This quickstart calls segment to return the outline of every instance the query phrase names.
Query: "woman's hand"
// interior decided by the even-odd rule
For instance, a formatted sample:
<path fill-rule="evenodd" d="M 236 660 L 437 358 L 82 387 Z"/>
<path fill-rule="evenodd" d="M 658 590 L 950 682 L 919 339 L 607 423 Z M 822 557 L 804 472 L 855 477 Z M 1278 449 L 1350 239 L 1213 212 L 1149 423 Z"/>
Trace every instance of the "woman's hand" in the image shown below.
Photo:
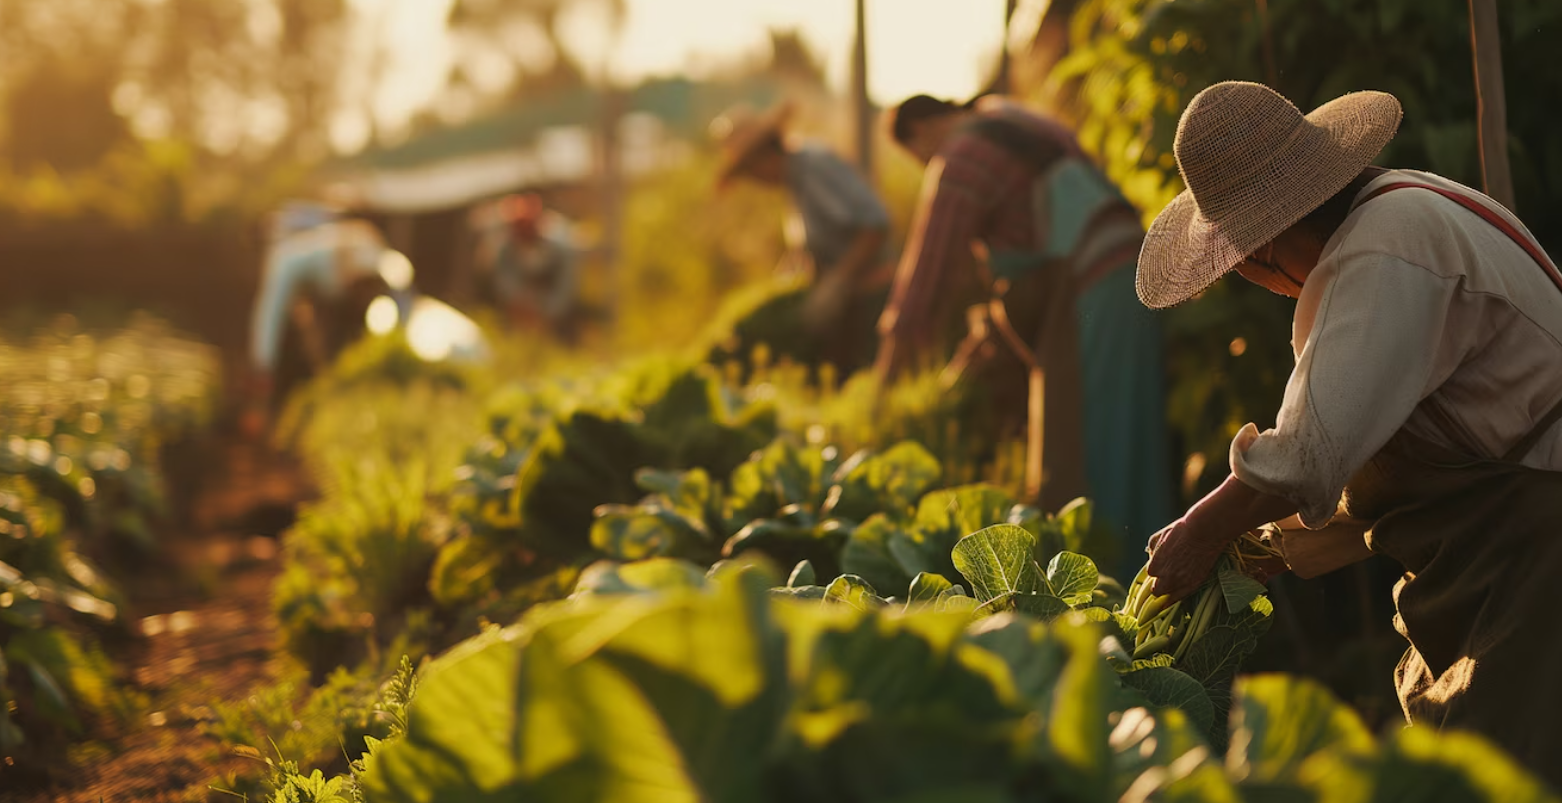
<path fill-rule="evenodd" d="M 1217 538 L 1211 538 L 1189 522 L 1186 517 L 1173 523 L 1150 538 L 1151 557 L 1147 572 L 1154 580 L 1153 593 L 1157 595 L 1170 595 L 1173 602 L 1182 599 L 1197 590 L 1207 579 L 1228 542 Z"/>
<path fill-rule="evenodd" d="M 1229 476 L 1220 486 L 1191 508 L 1183 517 L 1152 537 L 1149 548 L 1152 554 L 1147 573 L 1155 579 L 1154 591 L 1157 595 L 1170 594 L 1175 601 L 1193 592 L 1207 579 L 1215 563 L 1226 547 L 1242 534 L 1268 523 L 1281 520 L 1298 512 L 1296 505 L 1282 497 L 1268 495 L 1246 485 L 1234 476 Z M 1262 567 L 1266 574 L 1275 567 Z"/>

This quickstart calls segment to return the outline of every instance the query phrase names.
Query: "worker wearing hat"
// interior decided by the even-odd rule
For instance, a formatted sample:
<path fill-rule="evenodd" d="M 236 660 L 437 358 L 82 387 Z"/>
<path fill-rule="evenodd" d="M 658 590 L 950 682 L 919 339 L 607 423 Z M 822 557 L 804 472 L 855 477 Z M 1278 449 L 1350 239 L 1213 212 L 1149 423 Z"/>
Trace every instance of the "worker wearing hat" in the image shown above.
<path fill-rule="evenodd" d="M 498 227 L 494 229 L 484 266 L 492 270 L 492 285 L 496 300 L 513 326 L 540 326 L 566 342 L 573 339 L 579 287 L 578 256 L 567 221 L 560 215 L 547 209 L 538 195 L 528 193 L 506 196 L 496 206 Z"/>
<path fill-rule="evenodd" d="M 872 359 L 873 324 L 883 303 L 890 276 L 883 269 L 883 251 L 890 221 L 884 205 L 859 173 L 834 152 L 819 144 L 793 140 L 785 132 L 793 107 L 783 102 L 762 113 L 741 106 L 716 119 L 710 129 L 723 150 L 718 182 L 722 188 L 739 179 L 786 189 L 803 223 L 806 249 L 815 279 L 803 303 L 801 324 L 820 345 L 821 356 L 846 372 Z"/>
<path fill-rule="evenodd" d="M 1230 452 L 1231 477 L 1151 540 L 1154 591 L 1182 598 L 1204 581 L 1221 551 L 1241 533 L 1296 515 L 1307 528 L 1319 529 L 1341 514 L 1371 525 L 1353 556 L 1377 552 L 1401 562 L 1407 571 L 1395 590 L 1397 629 L 1411 644 L 1395 673 L 1398 693 L 1409 722 L 1478 730 L 1557 786 L 1562 786 L 1561 688 L 1543 679 L 1562 669 L 1552 596 L 1562 565 L 1562 426 L 1562 274 L 1512 212 L 1477 191 L 1432 174 L 1370 166 L 1396 133 L 1402 110 L 1394 96 L 1378 92 L 1349 93 L 1305 115 L 1281 95 L 1262 85 L 1227 81 L 1200 92 L 1184 111 L 1174 143 L 1177 161 L 1187 188 L 1153 221 L 1138 264 L 1137 290 L 1145 305 L 1162 309 L 1190 299 L 1228 272 L 1297 300 L 1293 326 L 1295 365 L 1274 427 L 1261 432 L 1250 424 L 1236 436 Z"/>

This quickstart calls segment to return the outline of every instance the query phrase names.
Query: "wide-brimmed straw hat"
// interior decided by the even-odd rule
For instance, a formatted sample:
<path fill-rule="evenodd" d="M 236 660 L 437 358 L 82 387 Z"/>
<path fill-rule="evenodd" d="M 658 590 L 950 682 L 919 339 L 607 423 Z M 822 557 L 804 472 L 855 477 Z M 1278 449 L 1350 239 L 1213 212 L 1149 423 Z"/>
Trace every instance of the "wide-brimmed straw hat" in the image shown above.
<path fill-rule="evenodd" d="M 1334 196 L 1369 166 L 1396 132 L 1403 112 L 1397 98 L 1382 92 L 1360 91 L 1332 100 L 1304 116 L 1294 104 L 1265 85 L 1243 82 L 1222 82 L 1203 90 L 1189 103 L 1179 123 L 1173 150 L 1186 187 L 1155 219 L 1146 235 L 1137 268 L 1137 291 L 1142 302 L 1153 309 L 1173 306 L 1197 295 L 1253 253 Z"/>
<path fill-rule="evenodd" d="M 729 183 L 752 153 L 772 136 L 780 133 L 789 121 L 793 108 L 791 103 L 783 101 L 762 112 L 745 105 L 734 107 L 712 121 L 710 128 L 711 137 L 721 146 L 722 155 L 718 173 L 718 182 L 722 185 Z"/>

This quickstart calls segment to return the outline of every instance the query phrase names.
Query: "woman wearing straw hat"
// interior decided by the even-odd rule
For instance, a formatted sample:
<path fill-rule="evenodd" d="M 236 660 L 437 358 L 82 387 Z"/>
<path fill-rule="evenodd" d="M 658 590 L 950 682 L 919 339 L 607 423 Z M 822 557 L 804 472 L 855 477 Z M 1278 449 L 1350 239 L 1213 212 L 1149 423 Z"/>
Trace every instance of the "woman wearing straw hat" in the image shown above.
<path fill-rule="evenodd" d="M 1337 513 L 1372 524 L 1355 557 L 1371 549 L 1400 561 L 1408 571 L 1396 588 L 1396 626 L 1411 645 L 1395 674 L 1399 696 L 1410 722 L 1475 729 L 1497 742 L 1554 784 L 1562 785 L 1561 687 L 1542 679 L 1562 670 L 1562 649 L 1550 600 L 1562 571 L 1562 426 L 1562 275 L 1517 218 L 1485 195 L 1435 175 L 1370 167 L 1398 127 L 1402 111 L 1395 97 L 1374 91 L 1346 94 L 1305 116 L 1285 98 L 1262 85 L 1233 82 L 1214 85 L 1194 98 L 1182 116 L 1174 147 L 1188 189 L 1162 212 L 1149 230 L 1138 267 L 1137 292 L 1148 307 L 1169 307 L 1194 296 L 1229 271 L 1297 301 L 1292 338 L 1297 358 L 1274 429 L 1244 428 L 1231 447 L 1232 477 L 1151 540 L 1154 590 L 1180 598 L 1203 582 L 1220 551 L 1240 533 L 1295 515 L 1310 529 L 1323 528 Z"/>
<path fill-rule="evenodd" d="M 784 102 L 761 114 L 741 106 L 714 120 L 711 129 L 724 151 L 718 180 L 723 188 L 737 178 L 786 189 L 803 223 L 806 249 L 815 277 L 801 308 L 801 324 L 819 345 L 820 354 L 846 373 L 871 359 L 875 320 L 882 307 L 889 280 L 882 257 L 889 224 L 888 214 L 880 199 L 857 171 L 828 148 L 815 143 L 793 141 L 784 134 L 793 108 Z"/>
<path fill-rule="evenodd" d="M 1073 133 L 1062 125 L 996 96 L 961 105 L 919 95 L 898 105 L 889 119 L 893 138 L 928 167 L 921 201 L 881 326 L 879 370 L 886 378 L 934 355 L 948 305 L 973 293 L 1000 296 L 987 307 L 1012 321 L 1009 340 L 1022 339 L 1030 354 L 1017 357 L 1001 349 L 980 367 L 980 388 L 989 394 L 1007 429 L 1024 425 L 1031 388 L 1026 373 L 1044 379 L 1044 441 L 1039 502 L 1054 509 L 1079 496 L 1091 496 L 1098 520 L 1109 523 L 1123 545 L 1109 574 L 1136 571 L 1140 540 L 1173 513 L 1174 506 L 1164 401 L 1164 364 L 1159 320 L 1134 298 L 1133 267 L 1144 234 L 1139 214 L 1081 150 Z M 986 252 L 974 271 L 968 268 L 978 241 Z"/>

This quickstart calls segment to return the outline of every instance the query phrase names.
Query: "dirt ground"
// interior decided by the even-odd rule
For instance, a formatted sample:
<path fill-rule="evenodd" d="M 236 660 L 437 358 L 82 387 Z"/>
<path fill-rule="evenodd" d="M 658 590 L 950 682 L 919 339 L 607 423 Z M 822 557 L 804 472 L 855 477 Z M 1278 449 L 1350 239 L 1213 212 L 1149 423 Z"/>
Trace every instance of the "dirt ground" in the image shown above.
<path fill-rule="evenodd" d="M 213 701 L 241 699 L 250 689 L 274 679 L 278 628 L 271 610 L 271 589 L 279 569 L 278 534 L 287 524 L 294 506 L 309 493 L 299 470 L 284 459 L 239 443 L 218 443 L 208 448 L 194 467 L 198 476 L 184 533 L 171 533 L 159 558 L 134 576 L 120 578 L 131 601 L 131 628 L 138 636 L 115 656 L 125 661 L 135 686 L 150 704 L 125 730 L 71 750 L 65 767 L 54 770 L 42 786 L 0 791 L 0 801 L 164 801 L 239 800 L 215 787 L 229 773 L 254 770 L 254 758 L 224 754 L 216 740 L 202 734 L 200 726 Z"/>

